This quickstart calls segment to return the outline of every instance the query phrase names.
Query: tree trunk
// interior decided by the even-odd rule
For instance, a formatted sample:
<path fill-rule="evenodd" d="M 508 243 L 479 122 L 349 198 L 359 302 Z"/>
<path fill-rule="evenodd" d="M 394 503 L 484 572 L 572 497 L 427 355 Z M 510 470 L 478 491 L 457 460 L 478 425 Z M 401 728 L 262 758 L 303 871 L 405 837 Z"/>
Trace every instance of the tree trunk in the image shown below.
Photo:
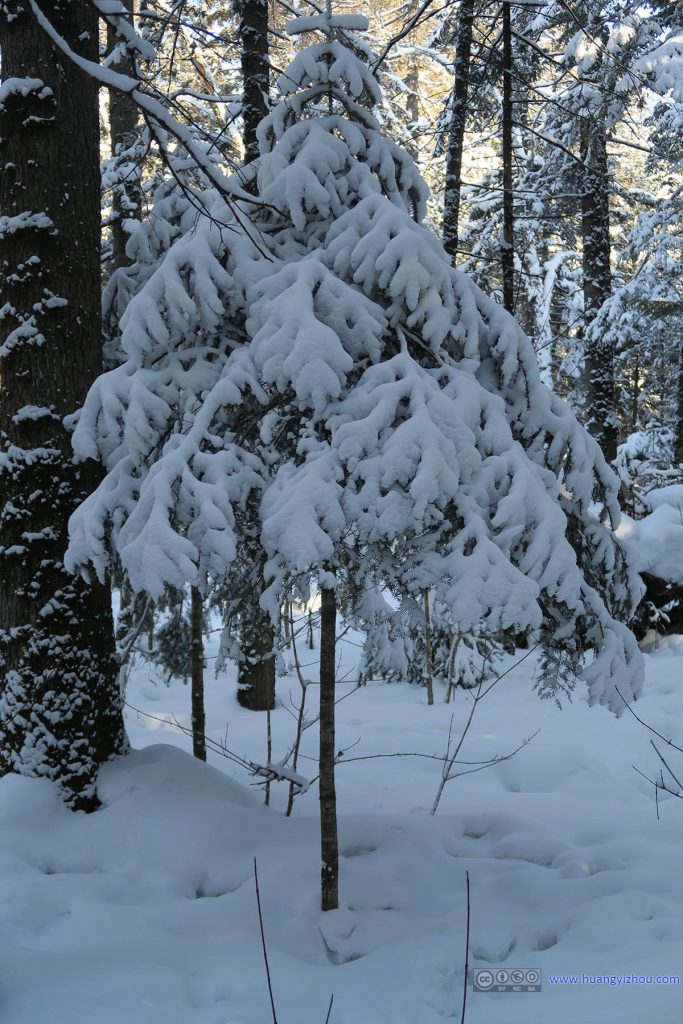
<path fill-rule="evenodd" d="M 408 67 L 405 79 L 405 84 L 408 91 L 406 105 L 407 112 L 409 117 L 409 139 L 406 149 L 417 163 L 419 156 L 419 66 L 415 55 L 411 54 L 408 59 Z"/>
<path fill-rule="evenodd" d="M 335 697 L 336 649 L 336 599 L 334 590 L 322 587 L 321 594 L 320 683 L 320 723 L 319 784 L 321 843 L 321 906 L 323 911 L 338 909 L 338 843 L 335 782 Z"/>
<path fill-rule="evenodd" d="M 241 53 L 241 65 L 243 84 L 243 136 L 246 164 L 258 158 L 259 150 L 256 133 L 256 129 L 268 110 L 269 76 L 268 19 L 268 0 L 242 0 L 240 11 L 241 15 L 240 36 L 242 44 Z"/>
<path fill-rule="evenodd" d="M 461 177 L 468 98 L 474 13 L 474 0 L 462 0 L 456 44 L 456 51 L 454 67 L 454 87 L 451 114 L 445 176 L 443 228 L 443 238 L 444 248 L 454 262 L 458 251 L 459 233 L 459 211 L 462 181 Z"/>
<path fill-rule="evenodd" d="M 679 465 L 683 464 L 683 340 L 679 346 L 677 377 L 677 407 L 674 458 L 674 463 Z"/>
<path fill-rule="evenodd" d="M 241 706 L 252 711 L 266 711 L 273 710 L 275 706 L 275 664 L 274 643 L 275 635 L 270 617 L 261 608 L 259 602 L 260 591 L 256 588 L 254 592 L 245 596 L 245 605 L 241 615 L 240 628 L 240 656 L 237 675 L 238 683 L 237 697 Z"/>
<path fill-rule="evenodd" d="M 111 140 L 111 154 L 116 160 L 118 172 L 112 195 L 112 270 L 129 264 L 125 251 L 128 235 L 123 226 L 123 221 L 128 218 L 139 219 L 141 215 L 142 199 L 140 169 L 130 151 L 139 137 L 139 114 L 137 106 L 128 95 L 112 90 L 109 94 L 109 120 Z M 132 76 L 134 70 L 134 62 L 132 57 L 125 52 L 118 59 L 110 64 L 111 70 Z M 108 24 L 107 37 L 109 50 L 113 49 L 119 39 L 114 28 Z M 125 6 L 132 14 L 133 0 L 122 0 Z"/>
<path fill-rule="evenodd" d="M 262 659 L 251 662 L 246 660 L 241 660 L 238 667 L 238 702 L 246 709 L 256 711 L 268 711 L 274 709 L 275 677 L 275 657 L 270 653 L 264 658 L 265 648 L 257 649 L 252 648 L 251 655 Z"/>
<path fill-rule="evenodd" d="M 633 433 L 637 429 L 639 410 L 640 386 L 640 363 L 637 355 L 635 361 L 631 391 L 631 405 L 630 414 L 629 433 Z"/>
<path fill-rule="evenodd" d="M 617 441 L 617 423 L 615 405 L 614 362 L 614 347 L 612 342 L 595 336 L 590 327 L 600 309 L 611 293 L 609 182 L 605 127 L 602 119 L 588 121 L 582 131 L 581 157 L 585 164 L 581 205 L 583 245 L 583 285 L 586 337 L 586 368 L 588 419 L 587 426 L 600 445 L 607 460 L 611 461 L 616 457 Z"/>
<path fill-rule="evenodd" d="M 503 0 L 502 7 L 503 77 L 502 117 L 503 202 L 503 242 L 501 253 L 503 284 L 503 305 L 510 313 L 514 313 L 514 220 L 513 197 L 513 154 L 512 133 L 513 111 L 513 74 L 511 11 L 509 0 Z"/>
<path fill-rule="evenodd" d="M 204 694 L 203 610 L 203 601 L 201 593 L 197 587 L 191 587 L 191 645 L 192 679 L 191 694 L 193 755 L 199 759 L 206 762 L 205 713 Z"/>
<path fill-rule="evenodd" d="M 423 602 L 425 621 L 425 642 L 426 664 L 426 681 L 428 701 L 428 705 L 432 706 L 434 704 L 433 687 L 433 661 L 431 635 L 431 628 L 429 598 L 429 591 L 425 588 L 423 591 Z"/>
<path fill-rule="evenodd" d="M 259 124 L 268 111 L 269 77 L 268 0 L 242 0 L 239 6 L 241 50 L 240 54 L 243 88 L 243 103 L 242 110 L 243 126 L 244 161 L 247 165 L 259 157 L 259 149 L 256 132 Z M 271 620 L 259 606 L 260 593 L 256 590 L 246 600 L 247 609 L 243 616 L 240 634 L 241 657 L 238 667 L 238 700 L 240 705 L 250 710 L 272 710 L 275 705 L 275 659 L 273 651 L 275 638 Z M 261 563 L 266 559 L 260 548 L 254 552 L 254 558 Z M 253 524 L 258 524 L 258 513 L 252 509 Z M 253 181 L 247 188 L 256 189 Z"/>
<path fill-rule="evenodd" d="M 69 516 L 100 480 L 100 468 L 91 462 L 75 464 L 63 417 L 76 411 L 101 368 L 99 132 L 98 93 L 94 82 L 53 49 L 26 3 L 9 1 L 0 14 L 0 55 L 3 81 L 20 80 L 6 95 L 0 114 L 0 265 L 2 272 L 0 303 L 0 555 L 0 770 L 57 780 L 69 805 L 89 811 L 97 807 L 96 780 L 99 764 L 126 747 L 109 587 L 70 576 L 63 567 Z M 98 58 L 98 18 L 88 0 L 55 0 L 42 6 L 72 48 L 92 61 Z"/>

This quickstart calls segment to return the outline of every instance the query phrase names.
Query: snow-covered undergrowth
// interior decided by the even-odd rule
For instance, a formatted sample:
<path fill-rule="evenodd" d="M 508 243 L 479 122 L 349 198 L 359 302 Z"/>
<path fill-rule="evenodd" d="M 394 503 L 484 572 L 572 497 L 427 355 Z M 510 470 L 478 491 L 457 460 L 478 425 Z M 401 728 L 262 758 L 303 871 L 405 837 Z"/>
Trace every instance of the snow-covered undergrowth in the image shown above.
<path fill-rule="evenodd" d="M 539 728 L 539 735 L 511 760 L 448 783 L 436 817 L 428 814 L 439 782 L 439 762 L 417 757 L 355 760 L 365 755 L 417 752 L 443 754 L 452 713 L 456 733 L 472 698 L 459 691 L 455 705 L 426 706 L 424 689 L 400 684 L 368 684 L 338 704 L 338 746 L 349 750 L 338 770 L 342 910 L 323 916 L 319 910 L 317 787 L 298 797 L 291 819 L 284 818 L 285 784 L 274 785 L 269 810 L 248 776 L 222 757 L 205 767 L 188 756 L 189 740 L 171 726 L 129 711 L 128 726 L 135 752 L 103 769 L 100 787 L 103 808 L 89 817 L 64 810 L 51 783 L 12 776 L 0 780 L 0 871 L 2 875 L 0 1002 L 3 1020 L 17 1024 L 264 1024 L 270 1020 L 251 864 L 257 858 L 279 1024 L 322 1024 L 333 992 L 332 1024 L 427 1024 L 460 1019 L 465 931 L 465 871 L 472 881 L 471 966 L 539 967 L 544 974 L 541 993 L 499 995 L 468 992 L 467 1024 L 679 1024 L 683 1017 L 683 985 L 552 985 L 550 975 L 683 975 L 683 802 L 661 796 L 657 821 L 653 789 L 631 766 L 657 773 L 649 735 L 627 712 L 619 721 L 604 708 L 588 708 L 580 691 L 562 711 L 531 693 L 532 658 L 506 676 L 479 707 L 461 756 L 471 762 L 506 753 Z M 265 716 L 239 709 L 231 680 L 207 676 L 207 732 L 232 750 L 260 763 L 265 760 Z M 647 684 L 637 712 L 654 727 L 683 741 L 683 655 L 672 643 L 647 659 Z M 189 724 L 189 691 L 181 681 L 154 684 L 143 666 L 131 678 L 128 702 L 148 714 Z M 273 713 L 274 761 L 283 754 L 293 734 L 293 719 L 284 706 L 299 686 L 290 676 L 279 683 L 280 707 Z M 315 756 L 317 730 L 305 733 L 304 754 Z M 313 779 L 316 763 L 303 758 L 298 770 Z M 343 655 L 348 669 L 359 652 L 348 642 Z"/>

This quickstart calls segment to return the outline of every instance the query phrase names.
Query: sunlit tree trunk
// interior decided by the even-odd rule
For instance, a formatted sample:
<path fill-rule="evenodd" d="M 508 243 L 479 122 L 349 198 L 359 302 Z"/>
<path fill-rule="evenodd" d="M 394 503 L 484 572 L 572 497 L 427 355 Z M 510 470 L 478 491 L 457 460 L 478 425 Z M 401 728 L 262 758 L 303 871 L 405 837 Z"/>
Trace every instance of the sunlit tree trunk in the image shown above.
<path fill-rule="evenodd" d="M 454 262 L 457 254 L 459 238 L 459 215 L 462 180 L 461 179 L 465 130 L 467 113 L 474 12 L 474 0 L 462 0 L 460 9 L 454 68 L 454 87 L 449 131 L 445 178 L 443 228 L 443 241 L 446 251 Z"/>
<path fill-rule="evenodd" d="M 245 164 L 258 158 L 259 151 L 256 131 L 260 122 L 268 110 L 269 74 L 268 21 L 268 0 L 243 0 L 239 5 L 240 16 L 241 62 L 243 85 L 243 137 L 245 152 Z"/>
<path fill-rule="evenodd" d="M 111 153 L 118 163 L 118 173 L 112 196 L 112 270 L 128 264 L 125 249 L 128 236 L 123 225 L 126 218 L 139 219 L 141 215 L 142 194 L 140 169 L 133 160 L 126 158 L 139 136 L 139 115 L 137 105 L 124 93 L 112 90 L 109 94 L 109 120 Z M 129 75 L 133 73 L 133 58 L 124 50 L 118 58 L 110 63 L 112 70 Z M 108 24 L 108 48 L 113 49 L 119 39 L 114 28 Z M 127 9 L 132 13 L 133 0 L 122 0 Z"/>

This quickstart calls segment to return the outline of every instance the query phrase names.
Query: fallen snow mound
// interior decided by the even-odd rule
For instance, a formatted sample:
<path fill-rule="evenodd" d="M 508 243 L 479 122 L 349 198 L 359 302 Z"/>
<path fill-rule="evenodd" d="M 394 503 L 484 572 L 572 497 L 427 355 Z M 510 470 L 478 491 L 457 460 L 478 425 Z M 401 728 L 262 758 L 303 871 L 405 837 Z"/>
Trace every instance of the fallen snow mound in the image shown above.
<path fill-rule="evenodd" d="M 658 768 L 648 735 L 628 713 L 617 719 L 603 708 L 589 708 L 582 694 L 562 710 L 533 696 L 529 660 L 513 670 L 481 705 L 461 756 L 473 762 L 512 748 L 538 728 L 540 734 L 512 760 L 448 784 L 436 818 L 429 814 L 439 778 L 439 763 L 427 758 L 350 759 L 363 754 L 445 750 L 451 713 L 456 731 L 468 712 L 471 695 L 460 692 L 454 705 L 426 706 L 423 688 L 398 684 L 365 686 L 339 703 L 338 744 L 350 751 L 338 770 L 341 910 L 320 915 L 316 786 L 298 798 L 291 819 L 282 815 L 287 786 L 273 787 L 270 808 L 264 808 L 262 792 L 190 757 L 185 736 L 157 721 L 166 714 L 187 722 L 190 696 L 181 682 L 155 687 L 141 670 L 130 683 L 129 701 L 156 719 L 130 715 L 128 726 L 137 750 L 103 769 L 100 810 L 89 816 L 65 811 L 50 783 L 9 776 L 0 781 L 0 876 L 5 897 L 0 908 L 0 1017 L 11 1024 L 264 1024 L 271 1020 L 256 911 L 252 858 L 257 860 L 279 1024 L 322 1024 L 333 992 L 332 1024 L 436 1024 L 460 1020 L 466 911 L 465 872 L 470 874 L 472 901 L 470 967 L 537 968 L 544 972 L 541 993 L 506 995 L 469 992 L 467 1024 L 681 1024 L 683 986 L 551 984 L 551 975 L 674 975 L 683 973 L 682 805 L 672 798 L 662 800 L 657 821 L 653 789 L 631 766 L 652 774 Z M 648 685 L 637 709 L 653 726 L 668 733 L 683 721 L 682 657 L 673 647 L 668 658 L 647 657 Z M 208 732 L 222 739 L 228 714 L 230 745 L 256 760 L 265 745 L 263 716 L 239 709 L 222 679 L 207 683 Z M 274 757 L 287 746 L 293 720 L 285 705 L 293 680 L 280 682 L 280 705 L 272 715 Z M 307 730 L 299 769 L 315 777 L 315 728 Z M 216 759 L 222 769 L 238 772 L 231 762 Z"/>

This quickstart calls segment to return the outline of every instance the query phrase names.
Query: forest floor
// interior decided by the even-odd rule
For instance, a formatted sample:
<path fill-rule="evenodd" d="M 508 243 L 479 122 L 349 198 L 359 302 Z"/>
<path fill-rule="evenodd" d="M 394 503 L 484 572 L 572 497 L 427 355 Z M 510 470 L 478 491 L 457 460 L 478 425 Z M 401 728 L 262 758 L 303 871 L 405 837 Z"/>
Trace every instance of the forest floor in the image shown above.
<path fill-rule="evenodd" d="M 682 1024 L 683 981 L 655 984 L 656 977 L 683 975 L 683 801 L 660 796 L 658 821 L 653 787 L 632 766 L 653 778 L 659 765 L 649 732 L 626 711 L 619 720 L 602 708 L 588 708 L 582 688 L 561 709 L 532 693 L 533 657 L 518 664 L 479 705 L 460 757 L 475 763 L 512 750 L 539 729 L 534 739 L 511 759 L 447 783 L 436 817 L 430 814 L 440 777 L 440 762 L 422 757 L 359 757 L 400 753 L 444 754 L 452 715 L 456 737 L 469 711 L 471 695 L 460 690 L 454 705 L 445 705 L 442 690 L 429 708 L 424 689 L 401 684 L 339 685 L 337 746 L 347 752 L 338 769 L 341 910 L 320 914 L 317 786 L 297 798 L 291 819 L 283 816 L 287 784 L 273 784 L 270 809 L 244 768 L 213 753 L 208 767 L 189 757 L 190 740 L 166 719 L 189 725 L 189 688 L 177 679 L 168 687 L 142 664 L 131 676 L 128 697 L 128 726 L 134 752 L 105 767 L 101 777 L 102 810 L 89 816 L 64 811 L 50 783 L 10 776 L 0 780 L 0 1018 L 10 1024 L 266 1024 L 271 1021 L 252 871 L 256 856 L 278 1024 L 324 1024 L 331 994 L 335 994 L 330 1024 L 434 1024 L 461 1020 L 466 922 L 466 871 L 471 881 L 470 968 L 540 970 L 540 992 L 468 992 L 466 1024 Z M 646 722 L 683 745 L 683 639 L 673 639 L 647 658 L 647 687 L 635 710 Z M 207 673 L 207 734 L 242 757 L 265 762 L 265 716 L 238 708 L 231 679 Z M 285 705 L 299 693 L 292 674 L 278 682 L 279 708 L 272 714 L 273 762 L 282 757 L 293 735 L 295 721 Z M 299 773 L 314 778 L 317 728 L 306 731 Z M 612 977 L 611 983 L 553 983 L 552 976 Z M 342 660 L 351 677 L 358 652 L 348 634 Z M 672 767 L 683 775 L 683 756 L 660 746 Z M 310 686 L 308 700 L 314 708 L 318 687 Z M 303 670 L 315 679 L 315 663 Z M 302 661 L 317 658 L 304 648 Z"/>

